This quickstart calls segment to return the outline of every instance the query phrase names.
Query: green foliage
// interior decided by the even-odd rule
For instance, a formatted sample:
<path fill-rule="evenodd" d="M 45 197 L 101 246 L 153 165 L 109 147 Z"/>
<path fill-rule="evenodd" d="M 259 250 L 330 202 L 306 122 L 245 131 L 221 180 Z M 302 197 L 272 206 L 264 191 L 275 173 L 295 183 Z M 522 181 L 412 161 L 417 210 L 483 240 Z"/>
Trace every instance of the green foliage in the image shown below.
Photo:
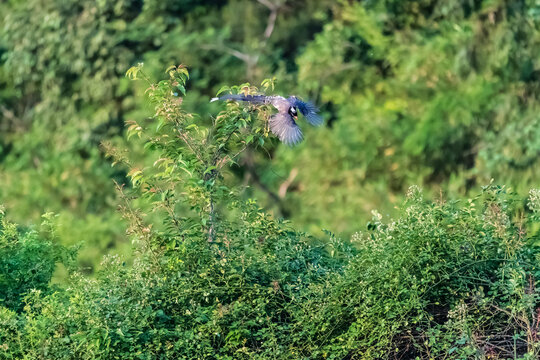
<path fill-rule="evenodd" d="M 14 93 L 8 99 L 9 108 L 2 107 L 2 142 L 0 171 L 3 179 L 0 199 L 10 210 L 9 215 L 21 222 L 37 221 L 41 213 L 48 211 L 59 213 L 66 227 L 82 229 L 77 238 L 61 232 L 61 242 L 67 245 L 87 241 L 97 248 L 100 257 L 111 246 L 121 246 L 123 236 L 119 218 L 114 210 L 115 194 L 111 186 L 111 178 L 122 179 L 124 175 L 114 171 L 106 161 L 98 146 L 101 141 L 121 135 L 128 81 L 119 76 L 136 56 L 127 44 L 138 26 L 133 23 L 139 1 L 52 1 L 36 0 L 27 2 L 14 1 L 4 5 L 0 16 L 3 29 L 0 42 L 6 51 L 2 53 L 2 68 Z M 95 255 L 84 251 L 80 260 L 85 267 L 94 267 Z M 99 232 L 90 231 L 97 217 L 103 224 Z"/>
<path fill-rule="evenodd" d="M 183 62 L 195 67 L 190 94 L 184 106 L 199 113 L 208 113 L 207 97 L 225 83 L 244 81 L 258 82 L 272 72 L 283 73 L 289 68 L 295 69 L 294 59 L 321 24 L 324 12 L 332 1 L 303 1 L 279 5 L 274 30 L 266 36 L 270 9 L 263 5 L 249 0 L 235 1 L 98 1 L 31 0 L 27 1 L 12 1 L 0 4 L 0 23 L 4 31 L 0 33 L 0 147 L 0 170 L 3 180 L 0 199 L 10 210 L 9 215 L 18 222 L 28 224 L 39 219 L 40 214 L 47 211 L 59 212 L 64 227 L 80 229 L 77 234 L 59 233 L 62 243 L 85 242 L 80 258 L 81 266 L 90 270 L 98 267 L 100 255 L 112 250 L 125 252 L 126 240 L 115 209 L 119 201 L 110 185 L 113 179 L 121 184 L 127 182 L 124 171 L 112 169 L 97 145 L 105 141 L 124 147 L 123 124 L 126 120 L 145 117 L 150 113 L 147 104 L 136 99 L 122 74 L 131 64 L 144 61 L 148 73 L 155 77 L 160 76 L 162 65 Z M 99 221 L 100 232 L 93 231 Z M 145 91 L 137 87 L 134 92 Z"/>
<path fill-rule="evenodd" d="M 126 249 L 127 242 L 115 210 L 119 200 L 110 185 L 111 181 L 128 182 L 123 168 L 113 168 L 97 145 L 103 140 L 125 148 L 123 122 L 151 115 L 148 104 L 135 97 L 145 91 L 143 86 L 130 87 L 122 72 L 133 64 L 144 61 L 147 74 L 155 79 L 162 71 L 162 64 L 185 63 L 193 68 L 184 108 L 198 114 L 217 113 L 219 104 L 208 104 L 208 97 L 226 84 L 257 83 L 274 74 L 278 80 L 260 88 L 268 93 L 293 94 L 314 100 L 322 107 L 327 127 L 306 130 L 306 141 L 295 149 L 282 148 L 277 142 L 268 142 L 258 150 L 251 149 L 240 155 L 229 183 L 246 184 L 245 198 L 256 197 L 264 207 L 293 220 L 300 228 L 315 233 L 325 227 L 349 237 L 375 208 L 390 215 L 409 185 L 420 184 L 431 197 L 441 190 L 454 197 L 494 178 L 525 195 L 538 175 L 537 65 L 538 6 L 531 2 L 439 0 L 435 1 L 296 1 L 256 2 L 248 0 L 220 1 L 83 1 L 35 0 L 1 3 L 0 17 L 4 31 L 0 34 L 0 131 L 0 169 L 3 180 L 0 197 L 14 220 L 24 223 L 36 222 L 42 212 L 53 211 L 64 219 L 64 227 L 82 229 L 78 235 L 60 234 L 62 243 L 88 242 L 80 256 L 83 267 L 97 267 L 99 254 Z M 154 161 L 133 144 L 130 150 L 145 167 Z M 95 224 L 101 220 L 100 232 L 87 231 Z M 43 16 L 35 16 L 35 8 L 42 9 Z"/>
<path fill-rule="evenodd" d="M 106 257 L 94 280 L 74 274 L 66 288 L 53 291 L 47 284 L 51 272 L 26 286 L 17 294 L 18 312 L 0 306 L 0 323 L 5 330 L 0 336 L 0 355 L 4 358 L 101 359 L 342 359 L 443 358 L 449 359 L 505 357 L 532 359 L 540 355 L 538 308 L 540 202 L 537 190 L 532 190 L 526 199 L 502 186 L 489 185 L 478 195 L 467 200 L 425 201 L 420 187 L 411 187 L 395 218 L 385 219 L 376 211 L 367 226 L 345 243 L 329 232 L 326 242 L 313 238 L 270 216 L 253 201 L 243 201 L 236 188 L 230 185 L 228 173 L 241 153 L 265 139 L 265 107 L 241 108 L 234 103 L 209 122 L 182 109 L 183 100 L 177 90 L 185 89 L 189 73 L 182 65 L 167 69 L 168 79 L 149 84 L 147 93 L 155 107 L 155 116 L 144 122 L 127 122 L 127 133 L 133 141 L 141 141 L 149 156 L 157 160 L 150 166 L 136 167 L 130 156 L 110 145 L 104 146 L 117 165 L 126 167 L 134 188 L 117 187 L 123 203 L 119 210 L 129 224 L 128 231 L 135 245 L 136 255 L 131 267 L 118 256 Z M 141 64 L 127 72 L 133 78 L 149 81 Z M 18 235 L 13 225 L 3 225 L 5 239 Z M 255 92 L 256 88 L 246 85 L 228 90 Z M 49 270 L 55 259 L 40 252 L 39 259 L 48 259 Z M 50 249 L 46 243 L 38 249 Z"/>
<path fill-rule="evenodd" d="M 119 358 L 321 359 L 326 358 L 538 358 L 538 267 L 539 195 L 536 189 L 539 168 L 538 80 L 539 6 L 532 1 L 481 0 L 279 1 L 12 0 L 0 3 L 0 202 L 6 204 L 10 217 L 26 227 L 48 211 L 55 212 L 53 231 L 18 229 L 2 215 L 0 257 L 0 358 L 110 359 Z M 295 94 L 320 104 L 327 125 L 318 129 L 303 128 L 306 140 L 295 149 L 285 148 L 268 136 L 266 120 L 273 108 L 207 102 L 217 92 Z M 82 272 L 98 270 L 93 280 L 75 274 L 62 288 L 49 284 L 56 262 L 70 263 L 73 254 L 61 246 L 86 243 L 77 261 Z M 129 238 L 135 247 L 134 255 L 107 257 L 100 269 L 99 260 L 107 252 L 128 254 Z M 489 186 L 476 196 L 477 184 L 488 184 L 492 178 L 508 187 Z M 163 64 L 190 64 L 166 69 L 166 79 L 155 84 L 149 79 L 163 77 Z M 317 240 L 301 231 L 318 234 L 321 228 L 333 230 Z M 365 230 L 364 225 L 375 207 L 385 216 L 376 215 Z M 414 188 L 405 196 L 410 183 L 424 187 L 424 195 Z"/>
<path fill-rule="evenodd" d="M 127 174 L 133 184 L 152 205 L 155 211 L 161 211 L 168 222 L 166 232 L 157 236 L 172 237 L 178 233 L 207 232 L 210 243 L 222 230 L 217 227 L 217 220 L 220 216 L 218 207 L 225 208 L 229 205 L 224 200 L 230 199 L 231 191 L 224 182 L 224 167 L 235 163 L 238 156 L 251 144 L 262 146 L 268 133 L 266 123 L 259 120 L 258 112 L 254 112 L 247 108 L 241 108 L 236 104 L 230 104 L 227 110 L 220 113 L 208 125 L 201 121 L 199 117 L 185 112 L 182 108 L 183 98 L 179 96 L 184 93 L 189 74 L 184 66 L 171 66 L 166 71 L 170 79 L 154 84 L 148 83 L 149 87 L 146 91 L 150 100 L 155 106 L 155 114 L 148 124 L 129 121 L 126 133 L 128 138 L 135 136 L 144 142 L 143 148 L 154 151 L 152 167 L 141 168 L 132 164 L 129 160 L 116 156 L 115 163 L 122 163 L 130 169 Z M 139 75 L 148 82 L 148 77 L 142 70 L 142 64 L 127 71 L 126 75 L 136 80 Z M 258 89 L 247 84 L 237 87 L 231 87 L 231 91 L 254 92 Z M 113 157 L 119 152 L 105 144 L 105 147 Z M 261 109 L 262 113 L 267 113 L 269 109 Z M 149 233 L 145 238 L 153 236 Z"/>
<path fill-rule="evenodd" d="M 223 172 L 249 144 L 245 138 L 253 137 L 253 144 L 260 144 L 264 138 L 265 124 L 260 122 L 257 113 L 232 104 L 206 126 L 197 117 L 181 109 L 182 100 L 174 90 L 184 87 L 189 74 L 183 66 L 167 68 L 168 79 L 149 86 L 147 94 L 155 105 L 155 115 L 148 124 L 129 123 L 127 133 L 141 139 L 157 159 L 151 167 L 142 169 L 131 167 L 129 172 L 135 193 L 129 196 L 119 185 L 120 194 L 124 201 L 121 212 L 131 225 L 128 230 L 139 253 L 132 268 L 117 258 L 107 258 L 96 280 L 74 277 L 66 290 L 49 295 L 36 291 L 27 296 L 24 315 L 14 335 L 4 340 L 7 355 L 16 357 L 20 348 L 31 358 L 54 356 L 58 359 L 131 358 L 261 358 L 288 353 L 280 338 L 289 327 L 291 317 L 287 302 L 296 298 L 311 283 L 340 268 L 342 264 L 327 255 L 324 245 L 268 216 L 253 202 L 243 202 L 225 185 Z M 138 207 L 133 195 L 152 201 L 152 209 L 148 212 Z M 224 207 L 232 207 L 239 216 L 227 221 L 219 212 Z M 127 71 L 129 76 L 137 73 L 147 79 L 140 66 Z M 6 312 L 1 320 L 7 324 L 13 323 L 13 314 Z M 130 167 L 131 159 L 116 157 L 116 161 Z M 247 85 L 233 90 L 256 91 Z M 112 155 L 121 153 L 118 149 L 107 147 Z"/>
<path fill-rule="evenodd" d="M 8 309 L 20 311 L 23 307 L 23 297 L 31 290 L 49 291 L 49 283 L 54 272 L 56 263 L 61 262 L 68 265 L 73 257 L 74 253 L 54 244 L 51 238 L 52 220 L 51 216 L 46 216 L 43 225 L 46 236 L 34 230 L 24 231 L 18 230 L 15 225 L 6 220 L 4 210 L 0 207 L 0 305 Z"/>
<path fill-rule="evenodd" d="M 365 231 L 354 234 L 353 239 L 360 253 L 349 262 L 343 273 L 326 283 L 312 286 L 298 312 L 302 324 L 314 324 L 313 328 L 300 325 L 297 330 L 297 345 L 305 352 L 330 358 L 409 358 L 420 357 L 462 359 L 500 355 L 503 359 L 513 353 L 538 356 L 538 344 L 533 335 L 537 328 L 538 280 L 538 234 L 528 231 L 538 226 L 536 217 L 523 215 L 521 201 L 503 187 L 487 186 L 481 195 L 467 201 L 441 201 L 432 204 L 424 201 L 417 187 L 411 188 L 400 212 L 400 218 L 384 222 L 377 212 Z"/>

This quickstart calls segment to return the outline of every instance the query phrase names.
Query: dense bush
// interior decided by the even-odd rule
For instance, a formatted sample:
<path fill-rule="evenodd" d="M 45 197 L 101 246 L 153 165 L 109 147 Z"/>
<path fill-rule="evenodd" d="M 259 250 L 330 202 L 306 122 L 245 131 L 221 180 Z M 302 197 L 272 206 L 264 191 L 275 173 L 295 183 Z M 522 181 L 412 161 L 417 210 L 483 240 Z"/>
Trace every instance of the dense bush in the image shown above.
<path fill-rule="evenodd" d="M 509 199 L 502 188 L 491 187 L 469 202 L 425 202 L 414 189 L 403 209 L 401 217 L 384 221 L 377 215 L 364 231 L 351 239 L 358 249 L 344 247 L 337 241 L 324 247 L 270 219 L 251 205 L 245 208 L 246 218 L 234 225 L 228 225 L 228 236 L 209 244 L 207 234 L 185 237 L 172 250 L 162 249 L 158 259 L 151 253 L 143 253 L 131 268 L 117 258 L 108 258 L 96 281 L 75 276 L 67 290 L 46 295 L 35 291 L 27 295 L 25 310 L 19 315 L 6 309 L 0 312 L 4 332 L 1 347 L 6 358 L 18 357 L 67 359 L 116 358 L 259 359 L 388 358 L 447 358 L 454 359 L 525 355 L 532 359 L 538 357 L 538 250 L 536 244 L 539 212 L 515 217 L 523 202 Z M 532 193 L 531 207 L 539 207 L 537 193 Z"/>
<path fill-rule="evenodd" d="M 301 323 L 312 326 L 299 326 L 297 341 L 300 347 L 309 354 L 325 355 L 331 358 L 432 358 L 480 358 L 498 355 L 503 358 L 526 353 L 532 358 L 538 356 L 538 340 L 535 335 L 538 328 L 537 310 L 539 293 L 536 287 L 539 274 L 537 266 L 540 253 L 538 246 L 538 213 L 524 215 L 521 200 L 507 193 L 505 188 L 488 185 L 480 195 L 467 201 L 449 201 L 425 202 L 417 187 L 411 188 L 398 218 L 385 222 L 377 212 L 366 230 L 352 237 L 359 252 L 346 266 L 345 270 L 326 284 L 313 284 L 299 310 Z M 531 198 L 537 197 L 537 192 L 531 192 Z M 537 203 L 537 198 L 530 203 Z"/>
<path fill-rule="evenodd" d="M 54 272 L 56 263 L 62 263 L 69 266 L 75 251 L 66 249 L 54 243 L 52 238 L 54 234 L 50 229 L 53 220 L 50 216 L 46 217 L 43 225 L 44 231 L 30 230 L 24 231 L 17 229 L 16 225 L 6 220 L 4 209 L 0 207 L 0 305 L 13 310 L 22 310 L 23 303 L 22 299 L 29 290 L 40 290 L 45 291 L 49 290 L 50 281 Z"/>
<path fill-rule="evenodd" d="M 125 167 L 132 180 L 133 190 L 118 186 L 122 215 L 127 220 L 136 255 L 133 265 L 126 264 L 119 256 L 107 257 L 95 280 L 74 274 L 66 288 L 53 290 L 47 283 L 55 261 L 64 256 L 51 251 L 51 242 L 39 242 L 37 235 L 20 235 L 12 225 L 2 223 L 3 249 L 21 248 L 8 258 L 27 257 L 24 242 L 31 242 L 34 255 L 28 263 L 42 264 L 42 274 L 26 284 L 18 277 L 6 283 L 19 292 L 0 307 L 0 357 L 8 359 L 275 359 L 511 358 L 538 358 L 538 307 L 540 204 L 540 191 L 532 190 L 526 199 L 501 186 L 487 185 L 479 195 L 467 200 L 425 200 L 419 187 L 410 188 L 405 202 L 396 209 L 397 217 L 386 219 L 375 212 L 371 222 L 348 241 L 341 241 L 331 234 L 323 241 L 294 230 L 289 224 L 274 219 L 252 201 L 242 201 L 236 188 L 230 186 L 229 168 L 244 150 L 266 143 L 265 107 L 244 108 L 233 103 L 209 122 L 182 110 L 182 95 L 189 74 L 183 66 L 168 68 L 169 79 L 148 86 L 148 94 L 155 106 L 155 116 L 147 122 L 128 122 L 127 135 L 142 142 L 155 163 L 139 168 L 126 152 L 105 143 L 104 147 L 118 165 Z M 130 77 L 148 79 L 140 65 L 127 72 Z M 248 84 L 227 91 L 258 91 Z M 272 81 L 265 81 L 263 86 L 272 87 Z"/>

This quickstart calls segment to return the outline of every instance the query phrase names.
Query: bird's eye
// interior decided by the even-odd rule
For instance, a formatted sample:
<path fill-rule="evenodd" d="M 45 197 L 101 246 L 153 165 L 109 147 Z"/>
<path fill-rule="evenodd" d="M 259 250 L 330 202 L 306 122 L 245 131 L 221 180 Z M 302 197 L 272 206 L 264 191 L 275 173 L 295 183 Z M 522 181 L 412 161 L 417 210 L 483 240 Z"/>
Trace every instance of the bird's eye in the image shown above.
<path fill-rule="evenodd" d="M 296 115 L 297 113 L 296 109 L 293 107 L 290 108 L 290 112 L 292 115 Z"/>

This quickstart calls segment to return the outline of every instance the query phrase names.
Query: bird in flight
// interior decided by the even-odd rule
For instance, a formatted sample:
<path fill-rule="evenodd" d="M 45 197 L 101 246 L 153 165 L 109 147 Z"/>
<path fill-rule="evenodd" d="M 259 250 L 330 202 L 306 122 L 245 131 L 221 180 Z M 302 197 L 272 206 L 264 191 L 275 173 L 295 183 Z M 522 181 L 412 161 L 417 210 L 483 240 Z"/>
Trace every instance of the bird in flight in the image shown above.
<path fill-rule="evenodd" d="M 309 123 L 314 126 L 319 126 L 323 123 L 323 119 L 319 114 L 319 110 L 312 102 L 305 102 L 294 96 L 287 98 L 280 96 L 276 96 L 232 94 L 228 94 L 220 97 L 211 98 L 211 102 L 219 100 L 228 100 L 243 101 L 258 104 L 270 104 L 276 108 L 278 112 L 270 117 L 269 121 L 270 131 L 279 138 L 280 141 L 287 145 L 292 146 L 297 144 L 303 140 L 302 132 L 296 122 L 298 119 L 298 111 L 302 114 Z"/>

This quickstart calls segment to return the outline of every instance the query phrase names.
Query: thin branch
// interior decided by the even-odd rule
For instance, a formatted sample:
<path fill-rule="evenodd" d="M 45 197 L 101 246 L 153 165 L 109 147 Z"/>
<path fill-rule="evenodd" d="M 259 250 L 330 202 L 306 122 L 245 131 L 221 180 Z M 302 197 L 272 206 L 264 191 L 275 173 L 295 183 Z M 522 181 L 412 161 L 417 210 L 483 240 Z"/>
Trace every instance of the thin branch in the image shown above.
<path fill-rule="evenodd" d="M 142 240 L 143 250 L 148 250 L 156 266 L 159 266 L 159 257 L 160 255 L 152 245 L 151 239 L 152 235 L 151 230 L 151 225 L 146 225 L 140 214 L 132 206 L 128 198 L 124 192 L 123 186 L 114 180 L 113 181 L 123 203 L 120 207 L 122 217 L 128 221 L 130 226 L 127 230 L 136 235 Z"/>
<path fill-rule="evenodd" d="M 180 221 L 176 215 L 174 210 L 174 206 L 172 205 L 170 197 L 166 196 L 164 202 L 162 206 L 169 215 L 175 226 L 180 233 L 181 229 Z M 156 184 L 152 184 L 152 187 L 156 189 L 159 193 L 163 193 L 166 191 Z"/>
<path fill-rule="evenodd" d="M 204 50 L 213 50 L 222 51 L 228 53 L 233 56 L 243 61 L 248 64 L 250 64 L 254 62 L 254 56 L 239 51 L 235 49 L 229 47 L 223 44 L 202 44 L 201 43 L 200 48 Z"/>
<path fill-rule="evenodd" d="M 201 44 L 200 48 L 204 50 L 215 50 L 227 53 L 241 60 L 246 64 L 247 72 L 247 78 L 250 79 L 254 69 L 258 62 L 261 54 L 250 54 L 243 52 L 222 44 Z M 259 46 L 259 50 L 264 49 L 266 46 L 269 39 L 274 31 L 278 13 L 282 6 L 283 5 L 279 1 L 275 3 L 268 0 L 256 0 L 261 4 L 269 9 L 270 13 L 267 21 L 267 25 L 263 34 L 263 38 Z"/>
<path fill-rule="evenodd" d="M 260 3 L 265 6 L 272 11 L 277 10 L 279 6 L 278 4 L 273 3 L 268 0 L 256 0 Z"/>
<path fill-rule="evenodd" d="M 280 212 L 284 217 L 288 217 L 290 215 L 288 210 L 285 208 L 281 198 L 275 193 L 265 184 L 261 180 L 255 168 L 251 154 L 247 154 L 249 155 L 244 159 L 244 164 L 246 169 L 254 183 L 263 191 L 268 194 L 268 195 L 276 204 Z"/>
<path fill-rule="evenodd" d="M 272 3 L 267 0 L 258 0 L 258 2 L 264 5 L 268 8 L 270 9 L 270 14 L 268 19 L 267 26 L 264 33 L 265 42 L 264 43 L 269 39 L 273 32 L 275 25 L 277 17 L 278 11 L 281 7 L 277 4 Z"/>
<path fill-rule="evenodd" d="M 206 163 L 190 142 L 186 135 L 181 132 L 182 131 L 178 131 L 179 135 L 179 136 L 190 149 L 201 163 L 204 165 L 206 165 Z"/>
<path fill-rule="evenodd" d="M 283 199 L 286 195 L 288 189 L 298 174 L 298 170 L 297 168 L 293 168 L 290 173 L 288 178 L 280 185 L 279 191 L 278 193 L 280 198 Z"/>
<path fill-rule="evenodd" d="M 279 205 L 281 205 L 281 200 L 280 197 L 270 190 L 260 179 L 258 175 L 255 171 L 254 169 L 248 169 L 249 172 L 253 180 L 258 186 L 258 187 L 266 193 Z M 279 206 L 279 207 L 281 211 L 281 206 Z"/>
<path fill-rule="evenodd" d="M 212 159 L 212 165 L 217 167 L 217 165 L 219 162 L 220 164 L 223 159 L 219 161 L 218 160 L 219 157 L 223 151 L 223 149 L 226 147 L 224 146 L 218 149 L 217 149 Z M 231 137 L 235 134 L 238 129 L 234 128 L 227 136 L 225 141 L 222 143 L 226 145 L 229 141 Z"/>
<path fill-rule="evenodd" d="M 246 150 L 249 145 L 249 144 L 246 143 L 244 147 L 233 155 L 234 156 L 229 156 L 229 158 L 232 162 L 236 158 L 242 153 Z"/>
<path fill-rule="evenodd" d="M 209 212 L 209 219 L 210 225 L 208 235 L 208 242 L 214 242 L 215 240 L 215 214 L 214 203 L 212 193 L 210 193 L 209 206 L 210 207 Z"/>

